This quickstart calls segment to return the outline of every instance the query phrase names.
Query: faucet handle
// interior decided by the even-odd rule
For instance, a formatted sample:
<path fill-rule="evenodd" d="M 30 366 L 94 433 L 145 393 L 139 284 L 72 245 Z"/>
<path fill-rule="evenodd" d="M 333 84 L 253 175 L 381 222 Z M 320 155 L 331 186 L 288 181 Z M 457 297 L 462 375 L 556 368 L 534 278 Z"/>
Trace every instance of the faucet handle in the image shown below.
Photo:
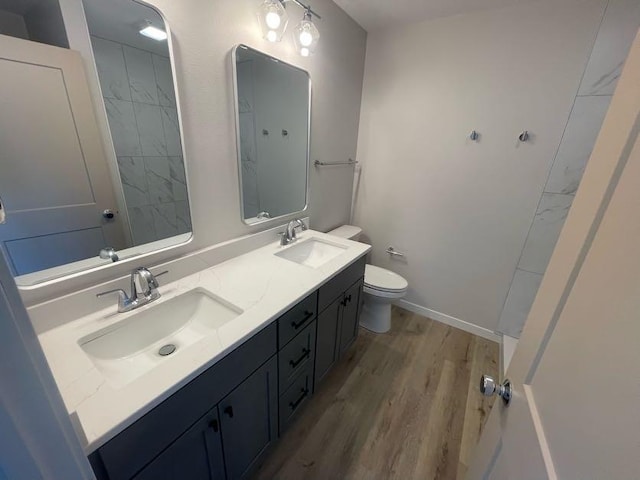
<path fill-rule="evenodd" d="M 154 288 L 158 288 L 159 286 L 158 282 L 157 281 L 157 277 L 167 274 L 170 271 L 166 270 L 159 273 L 155 274 L 152 273 L 152 277 L 151 278 L 150 283 L 153 287 Z"/>
<path fill-rule="evenodd" d="M 126 292 L 122 289 L 115 289 L 106 291 L 96 294 L 97 299 L 110 294 L 117 293 L 126 298 L 127 296 Z"/>
<path fill-rule="evenodd" d="M 110 290 L 96 294 L 96 297 L 99 298 L 110 294 L 117 293 L 118 295 L 118 307 L 119 311 L 123 311 L 123 310 L 131 301 L 126 292 L 122 289 L 114 289 Z"/>

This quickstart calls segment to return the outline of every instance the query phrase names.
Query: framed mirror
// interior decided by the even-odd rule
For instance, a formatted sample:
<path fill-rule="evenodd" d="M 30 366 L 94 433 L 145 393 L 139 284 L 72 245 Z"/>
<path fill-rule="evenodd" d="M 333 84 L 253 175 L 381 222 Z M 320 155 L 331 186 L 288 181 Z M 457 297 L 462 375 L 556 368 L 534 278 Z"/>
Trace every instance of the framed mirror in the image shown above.
<path fill-rule="evenodd" d="M 249 225 L 306 210 L 308 202 L 311 92 L 311 83 L 309 75 L 306 71 L 243 45 L 239 45 L 232 50 L 235 90 L 237 144 L 240 185 L 242 220 Z"/>
<path fill-rule="evenodd" d="M 0 58 L 3 74 L 0 80 L 0 187 L 7 222 L 0 226 L 0 247 L 7 258 L 19 285 L 31 285 L 189 241 L 192 230 L 180 126 L 166 26 L 162 16 L 155 10 L 136 0 L 81 0 L 91 42 L 85 50 L 93 52 L 96 69 L 87 71 L 79 52 L 59 47 L 67 42 L 63 22 L 54 16 L 43 17 L 52 23 L 41 26 L 47 34 L 62 25 L 63 42 L 47 42 L 45 35 L 27 29 L 20 39 L 0 35 Z M 34 0 L 21 5 L 22 10 L 10 13 L 24 16 L 26 25 L 32 9 L 50 1 Z M 88 81 L 97 73 L 100 93 L 96 96 Z"/>

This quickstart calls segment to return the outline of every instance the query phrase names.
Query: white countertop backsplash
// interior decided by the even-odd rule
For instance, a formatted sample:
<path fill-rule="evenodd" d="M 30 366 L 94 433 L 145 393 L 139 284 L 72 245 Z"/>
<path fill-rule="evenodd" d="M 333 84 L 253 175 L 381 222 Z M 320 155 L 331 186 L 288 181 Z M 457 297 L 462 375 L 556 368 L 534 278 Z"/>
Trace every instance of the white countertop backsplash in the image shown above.
<path fill-rule="evenodd" d="M 309 230 L 299 234 L 299 242 L 312 236 L 349 247 L 344 252 L 318 268 L 311 268 L 273 255 L 282 249 L 276 241 L 213 266 L 195 256 L 184 260 L 197 263 L 182 267 L 187 271 L 200 265 L 202 270 L 160 286 L 161 299 L 128 313 L 117 313 L 116 297 L 111 298 L 107 308 L 94 297 L 99 288 L 95 287 L 73 295 L 74 305 L 66 298 L 31 307 L 29 312 L 55 379 L 73 423 L 87 453 L 94 451 L 274 320 L 305 297 L 370 250 L 368 245 Z M 242 309 L 242 314 L 207 337 L 167 358 L 165 362 L 121 388 L 116 388 L 102 375 L 79 345 L 79 339 L 195 288 L 203 288 Z M 87 315 L 86 311 L 92 302 L 97 310 Z"/>

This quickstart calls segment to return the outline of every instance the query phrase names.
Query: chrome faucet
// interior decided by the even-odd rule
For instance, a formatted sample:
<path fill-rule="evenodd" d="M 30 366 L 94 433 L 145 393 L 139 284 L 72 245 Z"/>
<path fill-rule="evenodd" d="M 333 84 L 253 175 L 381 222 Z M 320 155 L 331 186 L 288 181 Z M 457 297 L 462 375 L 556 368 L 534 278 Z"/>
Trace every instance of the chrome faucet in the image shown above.
<path fill-rule="evenodd" d="M 281 240 L 280 244 L 283 246 L 289 245 L 297 240 L 296 232 L 295 228 L 299 228 L 303 231 L 307 230 L 308 228 L 301 219 L 294 219 L 287 224 L 285 231 L 281 233 Z"/>
<path fill-rule="evenodd" d="M 130 311 L 157 299 L 161 296 L 158 290 L 159 285 L 156 278 L 169 272 L 164 271 L 155 275 L 150 272 L 147 268 L 140 267 L 135 269 L 131 273 L 131 293 L 130 297 L 123 289 L 116 289 L 96 294 L 98 298 L 109 294 L 118 293 L 118 312 L 122 313 Z"/>

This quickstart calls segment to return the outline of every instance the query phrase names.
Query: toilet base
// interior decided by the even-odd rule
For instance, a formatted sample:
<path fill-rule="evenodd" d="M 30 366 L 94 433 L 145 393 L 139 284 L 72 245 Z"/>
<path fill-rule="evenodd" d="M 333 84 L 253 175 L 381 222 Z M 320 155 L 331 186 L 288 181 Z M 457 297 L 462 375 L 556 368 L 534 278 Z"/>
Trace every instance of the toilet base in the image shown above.
<path fill-rule="evenodd" d="M 389 331 L 391 327 L 391 303 L 392 299 L 388 298 L 383 298 L 377 297 L 368 293 L 364 292 L 364 302 L 359 323 L 362 327 L 375 333 L 385 333 Z"/>

